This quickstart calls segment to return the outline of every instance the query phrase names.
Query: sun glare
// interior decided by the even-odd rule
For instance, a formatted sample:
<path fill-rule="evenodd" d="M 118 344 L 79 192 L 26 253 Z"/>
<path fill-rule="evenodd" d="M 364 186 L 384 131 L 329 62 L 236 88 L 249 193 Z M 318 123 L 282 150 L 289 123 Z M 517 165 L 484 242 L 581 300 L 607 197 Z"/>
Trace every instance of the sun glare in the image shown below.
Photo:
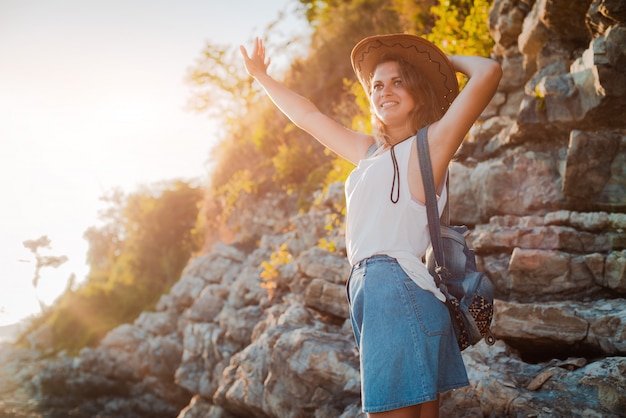
<path fill-rule="evenodd" d="M 216 125 L 205 116 L 183 111 L 191 91 L 184 81 L 188 68 L 196 61 L 207 41 L 238 46 L 259 33 L 261 28 L 275 19 L 288 2 L 269 3 L 250 0 L 246 2 L 247 13 L 241 14 L 241 2 L 218 4 L 201 1 L 174 3 L 139 0 L 131 2 L 34 1 L 3 4 L 0 16 L 0 132 L 0 188 L 4 191 L 0 213 L 0 326 L 40 311 L 39 300 L 48 305 L 63 291 L 71 274 L 82 280 L 87 275 L 85 229 L 96 224 L 102 196 L 116 187 L 130 193 L 142 185 L 170 179 L 194 179 L 206 176 L 206 161 L 217 137 Z M 33 289 L 34 259 L 21 243 L 47 234 L 52 243 L 51 253 L 68 256 L 69 260 L 57 269 L 44 269 L 37 289 Z"/>

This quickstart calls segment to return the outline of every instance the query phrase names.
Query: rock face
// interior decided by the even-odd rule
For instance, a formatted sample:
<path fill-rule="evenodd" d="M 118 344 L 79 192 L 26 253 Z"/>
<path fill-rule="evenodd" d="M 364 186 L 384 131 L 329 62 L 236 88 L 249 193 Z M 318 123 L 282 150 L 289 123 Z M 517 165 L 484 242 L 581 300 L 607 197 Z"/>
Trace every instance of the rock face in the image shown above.
<path fill-rule="evenodd" d="M 619 417 L 626 412 L 626 59 L 626 9 L 622 0 L 495 0 L 489 22 L 496 43 L 495 56 L 502 64 L 505 74 L 496 97 L 472 130 L 451 168 L 451 214 L 453 222 L 471 226 L 470 243 L 477 253 L 479 265 L 494 281 L 497 299 L 493 331 L 499 341 L 492 348 L 481 343 L 463 352 L 472 386 L 445 394 L 441 400 L 441 417 Z M 210 252 L 193 259 L 169 294 L 162 297 L 155 312 L 145 312 L 134 323 L 115 328 L 97 348 L 84 349 L 76 359 L 61 355 L 46 359 L 37 351 L 8 351 L 0 360 L 0 393 L 5 400 L 0 407 L 18 417 L 18 406 L 46 412 L 46 417 L 280 417 L 360 417 L 359 362 L 349 322 L 344 284 L 349 272 L 341 230 L 328 235 L 325 226 L 337 218 L 336 203 L 343 199 L 342 184 L 336 184 L 320 197 L 311 212 L 291 217 L 273 216 L 276 206 L 286 201 L 262 203 L 238 217 L 245 235 L 229 245 L 217 243 Z M 238 244 L 256 236 L 260 244 L 251 251 Z"/>

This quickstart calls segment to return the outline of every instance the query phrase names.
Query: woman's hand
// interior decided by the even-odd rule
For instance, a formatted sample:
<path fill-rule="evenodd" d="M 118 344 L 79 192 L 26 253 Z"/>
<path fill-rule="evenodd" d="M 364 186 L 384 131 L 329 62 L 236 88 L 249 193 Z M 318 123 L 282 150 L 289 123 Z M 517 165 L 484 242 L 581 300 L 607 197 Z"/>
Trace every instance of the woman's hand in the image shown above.
<path fill-rule="evenodd" d="M 244 46 L 240 44 L 240 51 L 244 59 L 244 63 L 246 70 L 250 76 L 257 78 L 262 75 L 266 74 L 269 65 L 271 61 L 269 58 L 265 59 L 265 47 L 262 40 L 256 36 L 254 47 L 251 55 L 249 56 Z"/>
<path fill-rule="evenodd" d="M 244 47 L 240 45 L 240 50 L 243 57 L 246 70 L 263 88 L 273 102 L 296 126 L 312 135 L 322 144 L 337 154 L 356 165 L 365 155 L 367 150 L 374 140 L 370 135 L 357 133 L 344 127 L 333 119 L 321 113 L 319 109 L 312 102 L 275 80 L 266 73 L 271 60 L 265 56 L 265 48 L 263 42 L 256 37 L 254 47 L 250 56 Z"/>

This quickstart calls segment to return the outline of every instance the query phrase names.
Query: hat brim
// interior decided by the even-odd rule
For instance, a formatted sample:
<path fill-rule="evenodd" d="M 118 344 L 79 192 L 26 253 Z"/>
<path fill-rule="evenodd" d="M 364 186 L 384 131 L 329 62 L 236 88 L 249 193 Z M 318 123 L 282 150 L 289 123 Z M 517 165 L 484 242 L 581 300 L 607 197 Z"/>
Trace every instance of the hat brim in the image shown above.
<path fill-rule="evenodd" d="M 455 71 L 449 59 L 439 48 L 429 41 L 416 35 L 404 34 L 388 34 L 368 37 L 360 41 L 353 49 L 351 55 L 351 60 L 354 71 L 363 87 L 369 95 L 371 91 L 370 81 L 376 67 L 384 56 L 399 57 L 411 64 L 426 77 L 435 91 L 437 101 L 443 112 L 447 110 L 457 95 L 459 89 Z"/>

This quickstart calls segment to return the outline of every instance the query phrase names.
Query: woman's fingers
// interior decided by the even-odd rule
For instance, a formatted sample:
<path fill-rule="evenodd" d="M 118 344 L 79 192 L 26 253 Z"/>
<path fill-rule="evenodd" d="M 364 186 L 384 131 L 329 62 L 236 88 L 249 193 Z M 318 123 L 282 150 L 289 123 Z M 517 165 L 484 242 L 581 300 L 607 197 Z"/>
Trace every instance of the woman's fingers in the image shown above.
<path fill-rule="evenodd" d="M 270 59 L 265 57 L 265 47 L 261 39 L 257 37 L 255 40 L 252 52 L 249 56 L 247 49 L 242 45 L 240 45 L 240 51 L 244 59 L 244 62 L 247 70 L 250 75 L 254 76 L 260 72 L 265 72 L 267 69 L 271 61 Z"/>

